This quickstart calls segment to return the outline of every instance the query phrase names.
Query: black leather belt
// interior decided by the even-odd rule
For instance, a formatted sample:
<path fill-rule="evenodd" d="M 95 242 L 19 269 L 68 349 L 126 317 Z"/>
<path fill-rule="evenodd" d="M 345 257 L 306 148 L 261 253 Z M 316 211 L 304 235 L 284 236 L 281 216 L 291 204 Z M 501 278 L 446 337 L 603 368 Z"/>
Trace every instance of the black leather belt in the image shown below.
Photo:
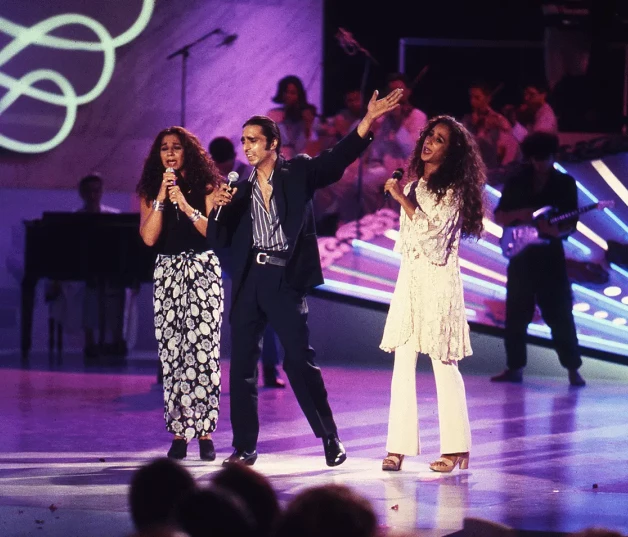
<path fill-rule="evenodd" d="M 258 252 L 255 256 L 255 262 L 258 264 L 263 265 L 267 264 L 279 266 L 286 266 L 287 262 L 287 259 L 270 255 L 264 252 Z"/>

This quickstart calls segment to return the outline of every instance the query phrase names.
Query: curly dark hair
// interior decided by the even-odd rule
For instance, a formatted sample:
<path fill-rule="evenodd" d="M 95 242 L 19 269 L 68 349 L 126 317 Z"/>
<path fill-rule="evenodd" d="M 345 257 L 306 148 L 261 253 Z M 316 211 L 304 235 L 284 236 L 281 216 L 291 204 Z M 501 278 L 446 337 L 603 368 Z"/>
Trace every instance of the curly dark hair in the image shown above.
<path fill-rule="evenodd" d="M 136 188 L 137 195 L 146 200 L 152 200 L 156 198 L 160 188 L 163 174 L 165 170 L 161 160 L 160 151 L 163 138 L 167 135 L 176 135 L 182 144 L 184 152 L 184 158 L 185 182 L 196 196 L 203 196 L 219 185 L 222 181 L 220 174 L 213 161 L 196 136 L 184 128 L 177 126 L 172 126 L 161 131 L 156 137 L 145 161 L 141 177 Z"/>
<path fill-rule="evenodd" d="M 448 189 L 452 188 L 456 197 L 460 202 L 462 217 L 462 236 L 479 238 L 483 230 L 483 218 L 484 214 L 483 199 L 483 190 L 486 178 L 486 169 L 474 138 L 464 126 L 452 117 L 443 115 L 432 118 L 423 130 L 410 157 L 408 168 L 410 178 L 420 178 L 424 175 L 425 164 L 421 158 L 422 149 L 426 138 L 436 125 L 441 124 L 446 125 L 450 131 L 450 139 L 445 159 L 435 172 L 431 174 L 426 187 L 435 194 L 438 202 L 444 197 Z"/>

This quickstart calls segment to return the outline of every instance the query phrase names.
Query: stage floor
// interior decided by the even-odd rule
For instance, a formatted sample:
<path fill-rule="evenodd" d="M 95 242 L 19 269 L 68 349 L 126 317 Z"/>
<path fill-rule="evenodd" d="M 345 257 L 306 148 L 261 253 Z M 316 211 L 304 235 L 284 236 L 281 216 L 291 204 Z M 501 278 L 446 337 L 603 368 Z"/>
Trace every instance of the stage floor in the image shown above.
<path fill-rule="evenodd" d="M 335 414 L 349 457 L 344 465 L 333 469 L 325 467 L 321 442 L 314 438 L 290 390 L 260 390 L 261 427 L 260 456 L 254 468 L 269 477 L 283 503 L 308 486 L 339 482 L 353 487 L 372 501 L 382 525 L 423 535 L 447 535 L 461 529 L 464 517 L 479 517 L 527 530 L 569 532 L 596 525 L 628 533 L 628 488 L 627 451 L 628 381 L 591 380 L 584 389 L 569 388 L 566 378 L 527 377 L 522 385 L 491 384 L 486 376 L 465 372 L 473 439 L 470 470 L 438 475 L 428 469 L 427 463 L 438 455 L 438 429 L 434 382 L 430 373 L 418 372 L 419 416 L 423 454 L 406 460 L 400 473 L 383 473 L 380 468 L 385 449 L 390 376 L 390 368 L 324 366 L 324 375 Z M 171 440 L 163 425 L 161 389 L 155 383 L 154 364 L 136 362 L 123 369 L 85 369 L 78 357 L 67 357 L 63 364 L 50 368 L 46 357 L 33 356 L 31 369 L 19 369 L 17 357 L 2 357 L 0 403 L 3 437 L 0 447 L 0 534 L 5 537 L 57 535 L 91 537 L 115 537 L 128 534 L 132 529 L 127 509 L 127 491 L 132 473 L 146 461 L 165 454 Z M 224 392 L 218 431 L 213 436 L 220 457 L 213 463 L 200 462 L 196 443 L 191 444 L 185 465 L 201 484 L 220 468 L 220 460 L 230 453 L 229 394 Z"/>

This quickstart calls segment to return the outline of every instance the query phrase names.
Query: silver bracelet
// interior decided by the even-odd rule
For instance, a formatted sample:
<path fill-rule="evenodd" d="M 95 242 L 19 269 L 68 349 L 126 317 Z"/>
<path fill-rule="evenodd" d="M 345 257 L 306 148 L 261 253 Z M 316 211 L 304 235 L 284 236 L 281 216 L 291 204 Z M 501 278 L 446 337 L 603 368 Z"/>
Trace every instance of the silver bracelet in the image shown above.
<path fill-rule="evenodd" d="M 194 223 L 197 222 L 201 217 L 201 212 L 197 209 L 195 209 L 191 215 L 190 214 L 189 218 L 193 224 Z"/>
<path fill-rule="evenodd" d="M 164 202 L 161 202 L 155 199 L 152 204 L 152 207 L 154 211 L 163 212 L 164 210 Z"/>

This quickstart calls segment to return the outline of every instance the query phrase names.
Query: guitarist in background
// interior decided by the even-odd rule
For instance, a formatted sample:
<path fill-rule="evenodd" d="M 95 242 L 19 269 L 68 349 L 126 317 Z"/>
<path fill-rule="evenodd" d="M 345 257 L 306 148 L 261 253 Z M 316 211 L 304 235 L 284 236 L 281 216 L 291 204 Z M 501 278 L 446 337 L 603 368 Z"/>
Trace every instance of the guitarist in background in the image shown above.
<path fill-rule="evenodd" d="M 523 369 L 527 363 L 526 344 L 527 325 L 532 321 L 537 303 L 544 320 L 551 329 L 552 340 L 562 366 L 568 370 L 569 381 L 572 386 L 584 386 L 585 382 L 577 370 L 582 364 L 572 310 L 572 296 L 570 283 L 568 279 L 562 240 L 574 231 L 578 217 L 553 225 L 545 220 L 535 222 L 541 238 L 548 239 L 546 244 L 531 244 L 510 260 L 507 272 L 507 288 L 505 334 L 505 344 L 507 359 L 507 369 L 490 380 L 494 382 L 523 382 Z M 561 213 L 578 209 L 577 188 L 574 178 L 554 169 L 553 164 L 559 145 L 558 136 L 545 132 L 536 132 L 526 137 L 520 147 L 528 164 L 506 183 L 499 203 L 495 211 L 495 222 L 501 226 L 532 225 L 532 212 L 544 206 L 551 206 Z"/>

